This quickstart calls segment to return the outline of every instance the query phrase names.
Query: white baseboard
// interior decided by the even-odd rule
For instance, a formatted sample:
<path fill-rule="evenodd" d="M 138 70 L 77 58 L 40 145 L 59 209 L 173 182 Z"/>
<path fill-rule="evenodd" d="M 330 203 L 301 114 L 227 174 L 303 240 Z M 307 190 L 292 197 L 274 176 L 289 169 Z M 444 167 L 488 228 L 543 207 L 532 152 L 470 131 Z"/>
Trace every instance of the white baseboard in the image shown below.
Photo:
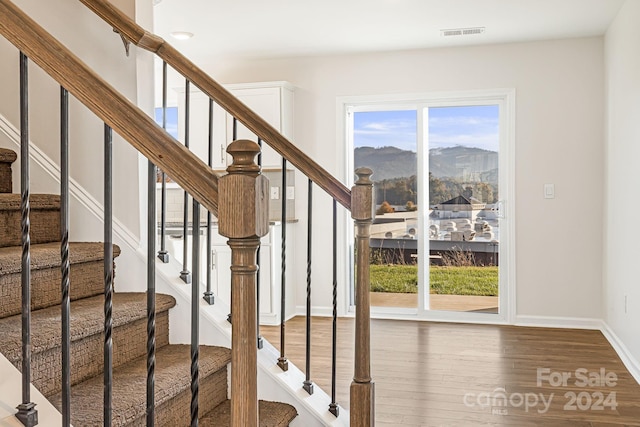
<path fill-rule="evenodd" d="M 322 317 L 333 317 L 333 308 L 328 306 L 313 306 L 311 312 L 311 316 Z M 297 316 L 306 316 L 306 306 L 296 306 L 295 313 L 292 317 Z"/>
<path fill-rule="evenodd" d="M 518 326 L 539 327 L 548 327 L 568 329 L 578 329 L 601 330 L 603 321 L 600 319 L 588 318 L 565 317 L 516 315 L 514 325 Z"/>
<path fill-rule="evenodd" d="M 614 349 L 624 364 L 636 381 L 640 384 L 640 363 L 631 353 L 623 342 L 609 326 L 606 322 L 603 321 L 601 331 Z"/>

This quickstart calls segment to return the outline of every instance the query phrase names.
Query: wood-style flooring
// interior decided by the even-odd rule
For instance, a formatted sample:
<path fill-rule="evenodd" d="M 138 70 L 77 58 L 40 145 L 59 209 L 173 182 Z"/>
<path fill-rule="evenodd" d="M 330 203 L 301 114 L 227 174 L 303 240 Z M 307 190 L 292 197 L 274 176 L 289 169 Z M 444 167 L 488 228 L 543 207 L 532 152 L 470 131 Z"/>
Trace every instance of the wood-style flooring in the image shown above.
<path fill-rule="evenodd" d="M 626 369 L 604 336 L 598 331 L 408 321 L 372 320 L 372 375 L 375 382 L 377 426 L 540 426 L 559 427 L 570 426 L 593 427 L 640 426 L 640 387 Z M 331 392 L 331 318 L 312 318 L 312 380 L 327 392 Z M 337 402 L 347 408 L 349 403 L 349 390 L 353 369 L 353 319 L 343 318 L 338 320 L 337 381 Z M 286 323 L 286 356 L 301 369 L 305 371 L 305 317 L 296 317 Z M 274 346 L 279 347 L 279 327 L 262 327 L 261 332 Z M 590 377 L 589 382 L 584 385 L 583 376 Z"/>

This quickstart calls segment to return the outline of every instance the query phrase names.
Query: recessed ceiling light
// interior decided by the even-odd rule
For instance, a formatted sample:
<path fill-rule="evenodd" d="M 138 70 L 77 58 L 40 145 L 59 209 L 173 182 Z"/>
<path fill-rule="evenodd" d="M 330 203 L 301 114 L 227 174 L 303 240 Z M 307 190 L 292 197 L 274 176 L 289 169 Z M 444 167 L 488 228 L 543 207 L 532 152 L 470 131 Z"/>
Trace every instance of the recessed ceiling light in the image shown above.
<path fill-rule="evenodd" d="M 194 35 L 193 33 L 185 31 L 175 31 L 170 33 L 171 36 L 179 40 L 187 40 L 193 37 Z"/>
<path fill-rule="evenodd" d="M 477 35 L 481 34 L 485 32 L 485 27 L 471 27 L 469 28 L 443 29 L 440 30 L 441 36 L 447 37 L 454 36 L 462 36 Z"/>

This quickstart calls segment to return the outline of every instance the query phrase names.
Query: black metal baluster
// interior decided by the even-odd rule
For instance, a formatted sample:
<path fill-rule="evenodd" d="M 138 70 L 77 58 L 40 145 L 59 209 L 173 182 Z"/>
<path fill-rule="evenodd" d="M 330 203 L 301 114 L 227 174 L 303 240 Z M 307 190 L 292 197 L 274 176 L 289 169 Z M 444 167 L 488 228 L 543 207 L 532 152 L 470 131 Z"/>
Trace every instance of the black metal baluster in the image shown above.
<path fill-rule="evenodd" d="M 313 383 L 310 378 L 311 354 L 311 278 L 312 256 L 312 195 L 313 183 L 310 178 L 308 181 L 308 203 L 307 212 L 308 216 L 307 227 L 307 273 L 306 306 L 306 359 L 305 380 L 303 383 L 303 389 L 310 395 L 314 393 Z"/>
<path fill-rule="evenodd" d="M 112 329 L 113 329 L 112 316 L 113 268 L 112 216 L 113 211 L 112 198 L 112 167 L 113 163 L 112 154 L 112 130 L 106 123 L 104 126 L 104 294 L 105 298 L 104 305 L 104 414 L 104 427 L 110 427 L 112 423 L 112 398 L 113 356 Z"/>
<path fill-rule="evenodd" d="M 207 221 L 206 232 L 207 230 L 206 243 L 207 253 L 206 258 L 207 262 L 206 275 L 206 290 L 203 295 L 203 299 L 210 305 L 213 305 L 215 300 L 212 290 L 212 215 L 210 211 L 207 211 Z M 214 101 L 209 98 L 209 122 L 208 145 L 208 166 L 211 168 L 213 164 L 213 119 Z"/>
<path fill-rule="evenodd" d="M 278 359 L 277 365 L 284 371 L 288 371 L 288 361 L 285 355 L 285 328 L 286 306 L 286 240 L 287 200 L 286 196 L 287 184 L 287 161 L 284 157 L 282 160 L 282 174 L 281 203 L 281 240 L 281 290 L 280 313 L 280 356 Z"/>
<path fill-rule="evenodd" d="M 156 189 L 157 171 L 155 166 L 150 160 L 148 163 L 148 195 L 147 218 L 147 332 L 147 371 L 146 394 L 146 423 L 147 427 L 153 427 L 155 415 L 155 366 L 156 362 L 155 358 L 156 354 L 156 289 L 155 274 L 156 228 Z"/>
<path fill-rule="evenodd" d="M 169 259 L 169 255 L 166 249 L 166 176 L 163 171 L 161 174 L 161 210 L 160 233 L 160 249 L 157 256 L 164 263 L 168 263 Z M 167 65 L 166 61 L 163 61 L 163 72 L 162 95 L 162 127 L 166 132 L 167 124 Z"/>
<path fill-rule="evenodd" d="M 31 402 L 30 388 L 31 380 L 31 295 L 30 248 L 30 206 L 29 199 L 30 195 L 29 144 L 28 58 L 20 51 L 20 120 L 21 154 L 21 222 L 22 244 L 22 271 L 21 275 L 22 297 L 21 308 L 22 334 L 22 403 L 17 407 L 18 411 L 16 417 L 26 426 L 34 426 L 38 424 L 38 413 L 35 409 L 35 403 Z"/>
<path fill-rule="evenodd" d="M 339 413 L 339 408 L 336 402 L 336 374 L 337 352 L 337 203 L 335 199 L 333 201 L 333 260 L 333 294 L 332 305 L 333 309 L 332 318 L 332 379 L 331 402 L 329 406 L 329 411 L 337 417 Z"/>
<path fill-rule="evenodd" d="M 232 120 L 232 142 L 236 140 L 237 140 L 237 130 L 238 122 L 235 116 Z M 227 321 L 232 324 L 232 313 L 229 313 L 227 317 Z"/>
<path fill-rule="evenodd" d="M 262 336 L 260 333 L 260 296 L 261 276 L 260 267 L 261 245 L 259 245 L 257 249 L 256 258 L 256 264 L 258 268 L 256 275 L 256 306 L 257 314 L 256 312 L 257 332 L 257 345 L 258 349 L 262 349 L 264 345 L 264 341 Z M 257 163 L 261 170 L 262 168 L 262 141 L 259 137 L 257 142 L 260 148 L 260 152 L 257 157 Z"/>
<path fill-rule="evenodd" d="M 69 210 L 69 95 L 67 90 L 61 87 L 60 108 L 60 124 L 61 136 L 60 140 L 61 184 L 61 200 L 60 204 L 61 226 L 61 297 L 62 351 L 62 405 L 61 412 L 64 427 L 70 426 L 70 390 L 71 386 L 70 375 L 70 273 L 69 246 L 69 227 L 70 223 Z"/>
<path fill-rule="evenodd" d="M 198 364 L 199 354 L 199 307 L 200 301 L 198 297 L 199 293 L 199 275 L 200 271 L 199 262 L 199 246 L 200 238 L 199 233 L 200 209 L 200 205 L 194 198 L 193 203 L 192 250 L 192 272 L 193 276 L 192 285 L 192 289 L 191 336 L 191 426 L 196 427 L 198 422 L 199 369 Z"/>
<path fill-rule="evenodd" d="M 186 284 L 191 283 L 191 274 L 187 268 L 188 264 L 188 236 L 188 204 L 189 196 L 186 190 L 184 192 L 183 217 L 183 269 L 180 273 L 180 277 Z M 186 79 L 185 90 L 185 126 L 184 143 L 186 148 L 189 148 L 189 133 L 190 125 L 189 127 L 190 115 L 190 81 Z"/>

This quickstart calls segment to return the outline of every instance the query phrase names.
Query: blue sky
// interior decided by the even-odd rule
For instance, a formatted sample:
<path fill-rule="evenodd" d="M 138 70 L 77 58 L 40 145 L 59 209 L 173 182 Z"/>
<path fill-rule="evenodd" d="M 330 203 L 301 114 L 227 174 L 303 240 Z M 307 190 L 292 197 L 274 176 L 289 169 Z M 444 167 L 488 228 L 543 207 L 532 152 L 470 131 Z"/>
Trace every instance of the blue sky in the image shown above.
<path fill-rule="evenodd" d="M 429 134 L 430 148 L 442 148 L 460 145 L 481 148 L 498 152 L 499 138 L 499 125 L 498 120 L 499 108 L 496 104 L 486 106 L 439 107 L 429 108 Z M 369 146 L 373 147 L 392 146 L 407 150 L 416 151 L 417 127 L 417 110 L 357 112 L 354 115 L 354 147 Z"/>
<path fill-rule="evenodd" d="M 167 116 L 166 120 L 167 132 L 175 138 L 178 139 L 178 122 L 177 107 L 167 107 Z M 162 127 L 162 108 L 155 108 L 155 115 L 154 120 Z"/>

